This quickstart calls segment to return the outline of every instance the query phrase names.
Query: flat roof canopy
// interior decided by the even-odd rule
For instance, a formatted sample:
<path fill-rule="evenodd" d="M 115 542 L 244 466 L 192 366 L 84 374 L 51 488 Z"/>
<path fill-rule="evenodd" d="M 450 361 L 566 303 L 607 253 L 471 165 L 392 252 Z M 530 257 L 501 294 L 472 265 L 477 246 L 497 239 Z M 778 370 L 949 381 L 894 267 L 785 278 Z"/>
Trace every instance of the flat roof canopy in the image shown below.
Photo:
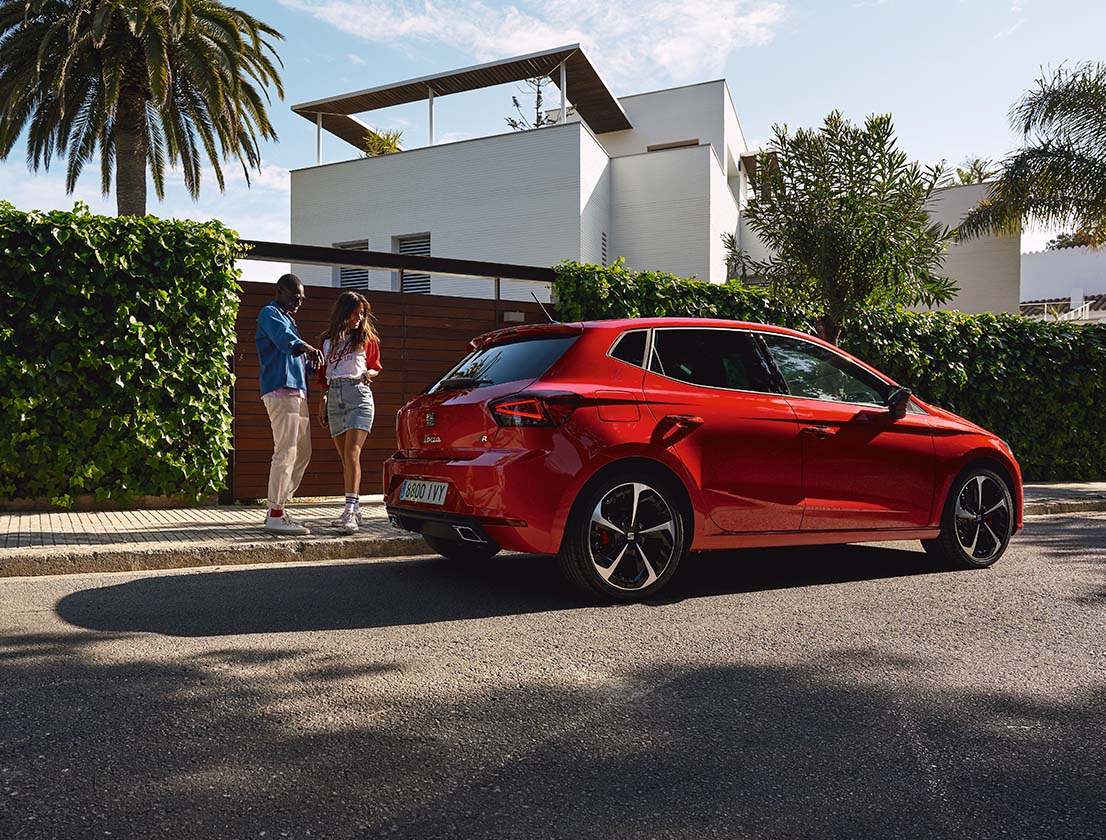
<path fill-rule="evenodd" d="M 576 111 L 594 132 L 601 133 L 632 128 L 621 106 L 607 88 L 577 44 L 545 51 L 423 77 L 292 106 L 294 112 L 313 122 L 317 122 L 317 114 L 323 113 L 323 129 L 360 148 L 366 131 L 365 124 L 349 115 L 428 99 L 430 89 L 437 97 L 549 75 L 559 87 L 558 65 L 565 63 L 566 86 Z"/>

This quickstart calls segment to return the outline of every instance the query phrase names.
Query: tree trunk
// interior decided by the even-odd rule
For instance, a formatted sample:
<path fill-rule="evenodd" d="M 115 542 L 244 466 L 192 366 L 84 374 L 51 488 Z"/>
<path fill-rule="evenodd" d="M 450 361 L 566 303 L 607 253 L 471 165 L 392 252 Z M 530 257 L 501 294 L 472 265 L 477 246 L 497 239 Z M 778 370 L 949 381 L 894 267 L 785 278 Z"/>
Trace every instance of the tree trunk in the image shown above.
<path fill-rule="evenodd" d="M 816 323 L 818 337 L 832 344 L 837 344 L 841 329 L 841 319 L 830 314 L 826 314 L 819 318 Z"/>
<path fill-rule="evenodd" d="M 119 216 L 141 216 L 146 214 L 146 141 L 145 101 L 140 91 L 127 90 L 121 94 L 116 116 L 114 132 L 116 176 L 117 212 Z"/>

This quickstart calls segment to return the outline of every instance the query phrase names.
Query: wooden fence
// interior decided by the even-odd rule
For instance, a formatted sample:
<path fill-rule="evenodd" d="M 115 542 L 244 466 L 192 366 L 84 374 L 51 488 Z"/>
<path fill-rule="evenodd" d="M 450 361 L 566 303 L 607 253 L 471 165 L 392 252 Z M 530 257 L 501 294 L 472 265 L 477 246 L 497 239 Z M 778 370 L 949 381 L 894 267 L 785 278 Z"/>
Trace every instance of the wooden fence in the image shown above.
<path fill-rule="evenodd" d="M 536 303 L 367 291 L 380 335 L 383 371 L 373 383 L 376 411 L 374 428 L 363 451 L 362 494 L 382 493 L 382 464 L 395 448 L 395 413 L 406 401 L 420 393 L 456 363 L 468 351 L 468 342 L 479 334 L 513 324 L 503 322 L 503 312 L 521 312 L 528 323 L 546 320 Z M 259 310 L 274 299 L 274 284 L 245 282 L 237 323 L 237 347 L 234 358 L 234 446 L 231 488 L 236 501 L 265 498 L 272 451 L 272 437 L 267 414 L 259 393 L 259 365 L 254 338 Z M 313 388 L 311 395 L 313 457 L 298 492 L 299 496 L 335 496 L 343 494 L 341 465 L 328 432 L 315 421 L 320 389 Z M 338 288 L 307 286 L 307 298 L 295 317 L 303 339 L 318 346 L 317 340 L 325 325 L 333 302 L 343 290 Z"/>

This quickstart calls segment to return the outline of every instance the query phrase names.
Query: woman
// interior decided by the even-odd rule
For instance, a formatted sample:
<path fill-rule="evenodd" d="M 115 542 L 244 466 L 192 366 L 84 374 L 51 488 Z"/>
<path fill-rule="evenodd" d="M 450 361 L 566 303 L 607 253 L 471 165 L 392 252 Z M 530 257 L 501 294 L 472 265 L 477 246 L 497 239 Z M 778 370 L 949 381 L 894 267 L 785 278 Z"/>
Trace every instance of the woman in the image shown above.
<path fill-rule="evenodd" d="M 371 308 L 367 299 L 358 292 L 346 291 L 339 296 L 332 309 L 328 327 L 320 337 L 324 362 L 318 372 L 318 379 L 323 388 L 319 409 L 319 422 L 329 429 L 342 462 L 345 498 L 345 508 L 335 524 L 341 534 L 354 534 L 361 524 L 359 488 L 361 475 L 360 459 L 362 447 L 372 427 L 374 415 L 374 402 L 370 384 L 382 369 L 379 350 L 379 338 L 371 322 Z"/>

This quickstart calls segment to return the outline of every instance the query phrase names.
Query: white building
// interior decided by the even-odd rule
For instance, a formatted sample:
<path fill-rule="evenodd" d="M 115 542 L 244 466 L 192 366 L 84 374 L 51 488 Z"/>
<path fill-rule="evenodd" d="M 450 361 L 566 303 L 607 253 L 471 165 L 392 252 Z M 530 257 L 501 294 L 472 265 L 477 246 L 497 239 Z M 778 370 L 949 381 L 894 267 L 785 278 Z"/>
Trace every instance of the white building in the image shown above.
<path fill-rule="evenodd" d="M 726 81 L 720 80 L 614 98 L 577 44 L 570 46 L 296 105 L 293 110 L 316 124 L 320 149 L 324 131 L 359 149 L 368 126 L 351 115 L 424 99 L 429 109 L 429 145 L 392 154 L 321 165 L 291 172 L 291 236 L 294 243 L 548 266 L 566 259 L 605 265 L 622 255 L 630 268 L 660 270 L 717 283 L 727 279 L 722 233 L 734 233 L 743 247 L 755 254 L 764 250 L 740 221 L 748 182 L 742 160 L 750 155 Z M 434 101 L 437 97 L 547 75 L 566 93 L 556 125 L 450 143 L 434 144 Z M 1016 237 L 1000 241 L 987 238 L 952 248 L 948 270 L 961 287 L 960 307 L 968 311 L 1018 311 L 1018 242 Z M 400 290 L 401 278 L 389 273 L 295 265 L 304 282 Z M 491 294 L 490 281 L 409 275 L 402 279 L 403 290 L 481 296 Z M 942 192 L 934 213 L 954 223 L 976 198 L 956 188 Z M 503 297 L 530 298 L 528 284 L 503 282 Z"/>

